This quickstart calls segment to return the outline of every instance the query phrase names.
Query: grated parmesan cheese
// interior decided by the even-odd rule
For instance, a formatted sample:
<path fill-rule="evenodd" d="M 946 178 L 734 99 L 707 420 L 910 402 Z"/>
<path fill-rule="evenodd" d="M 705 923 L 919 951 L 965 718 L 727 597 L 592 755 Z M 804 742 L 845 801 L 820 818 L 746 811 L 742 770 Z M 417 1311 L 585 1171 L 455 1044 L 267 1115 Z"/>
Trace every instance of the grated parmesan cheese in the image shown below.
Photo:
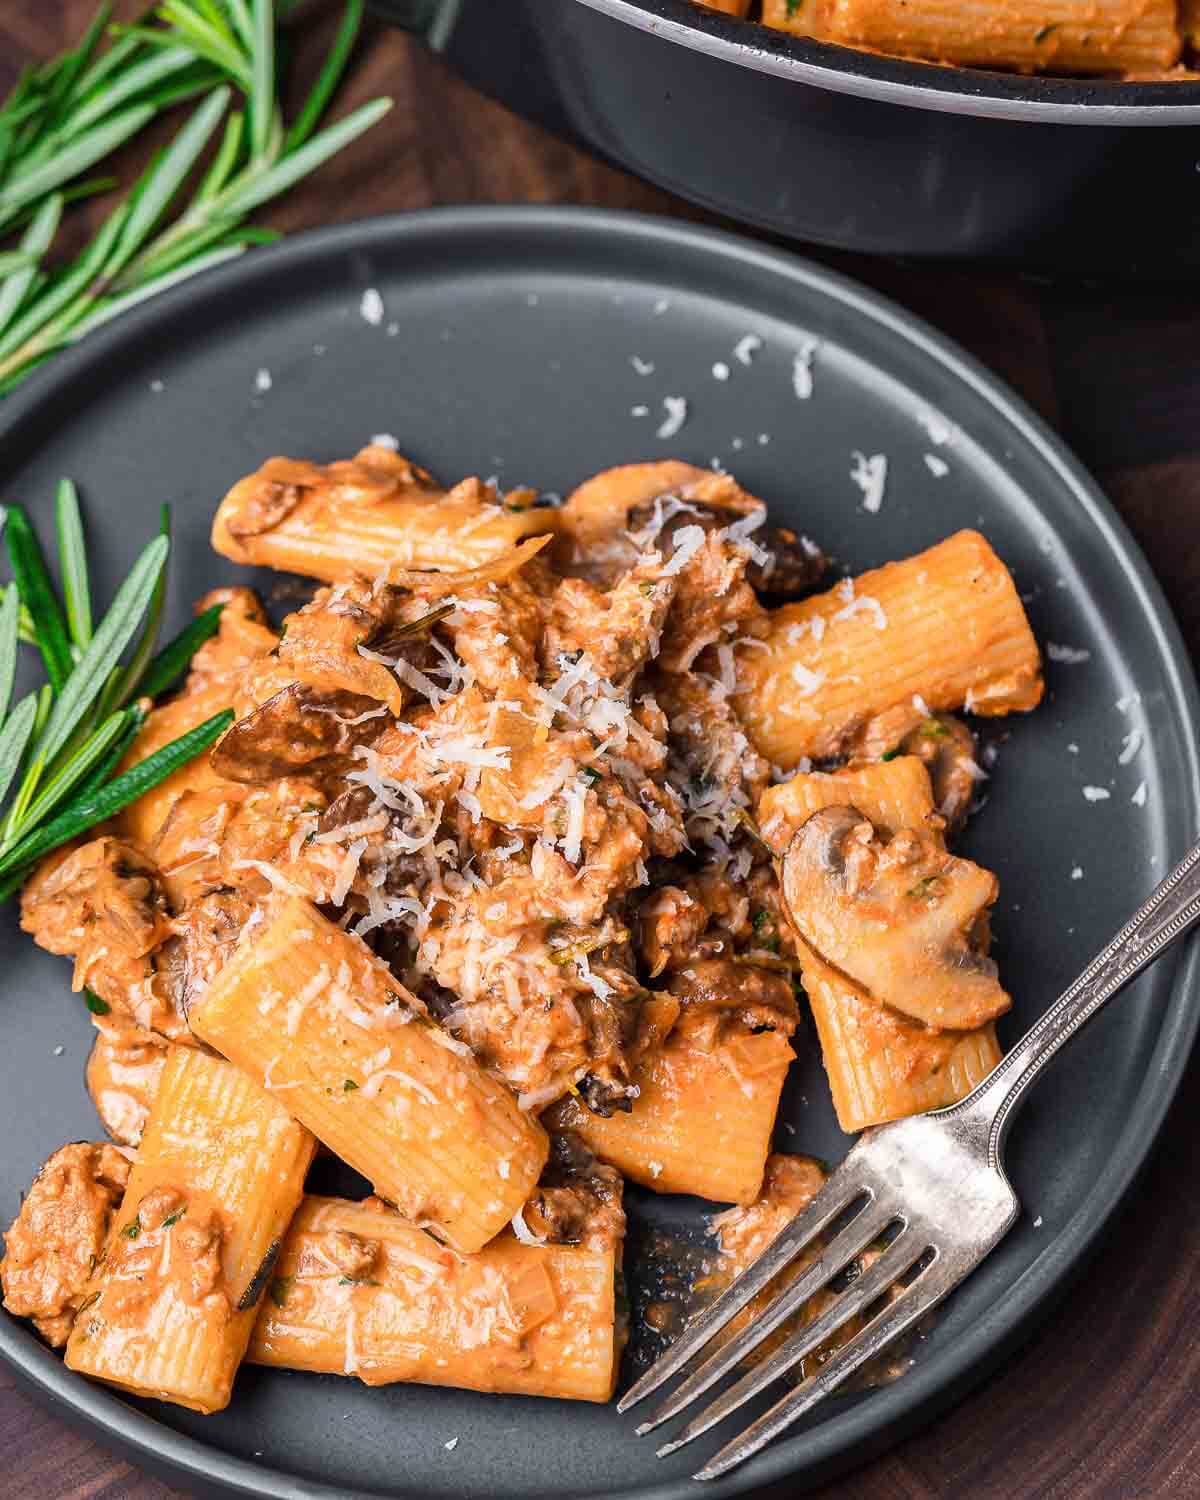
<path fill-rule="evenodd" d="M 1143 743 L 1143 731 L 1140 726 L 1136 726 L 1122 738 L 1122 747 L 1117 757 L 1117 761 L 1121 765 L 1129 764 L 1137 755 Z"/>
<path fill-rule="evenodd" d="M 669 440 L 681 431 L 687 420 L 689 412 L 689 404 L 685 397 L 677 396 L 665 396 L 663 400 L 663 406 L 666 414 L 656 433 L 658 439 Z"/>
<path fill-rule="evenodd" d="M 599 976 L 592 973 L 589 960 L 586 954 L 576 955 L 575 962 L 578 973 L 590 990 L 602 1001 L 606 1000 L 613 992 L 613 987 Z"/>
<path fill-rule="evenodd" d="M 582 777 L 576 777 L 574 783 L 564 789 L 562 796 L 568 811 L 567 830 L 560 842 L 563 854 L 569 863 L 577 865 L 580 861 L 588 784 Z"/>
<path fill-rule="evenodd" d="M 872 514 L 878 513 L 882 505 L 885 493 L 888 467 L 888 461 L 884 454 L 867 455 L 857 450 L 852 453 L 851 479 L 863 493 L 862 509 Z"/>
<path fill-rule="evenodd" d="M 439 707 L 451 695 L 440 688 L 424 673 L 410 663 L 399 658 L 393 664 L 393 669 L 398 679 L 427 698 L 433 708 Z M 365 654 L 365 648 L 359 646 L 359 651 Z"/>
<path fill-rule="evenodd" d="M 1091 650 L 1047 641 L 1046 646 L 1046 654 L 1051 661 L 1066 664 L 1080 664 L 1091 659 Z"/>
<path fill-rule="evenodd" d="M 811 398 L 814 389 L 813 372 L 813 362 L 821 342 L 810 335 L 805 335 L 793 359 L 792 381 L 794 394 L 799 400 L 807 400 Z"/>
<path fill-rule="evenodd" d="M 874 626 L 879 631 L 886 630 L 888 623 L 887 617 L 878 599 L 871 596 L 857 596 L 832 616 L 834 622 L 848 620 L 861 613 L 871 614 Z M 823 631 L 824 623 L 822 619 L 821 623 Z M 816 624 L 816 619 L 811 623 Z"/>
<path fill-rule="evenodd" d="M 800 696 L 805 698 L 813 696 L 826 680 L 826 673 L 813 671 L 800 662 L 792 664 L 791 673 L 792 679 L 800 690 Z"/>
<path fill-rule="evenodd" d="M 479 824 L 482 814 L 482 807 L 478 797 L 472 793 L 460 791 L 455 794 L 455 799 L 469 814 L 474 824 Z"/>
<path fill-rule="evenodd" d="M 290 1082 L 279 1082 L 274 1080 L 272 1076 L 274 1068 L 280 1060 L 282 1054 L 278 1054 L 270 1060 L 264 1072 L 263 1081 L 263 1087 L 267 1090 L 280 1091 L 296 1087 L 302 1086 L 302 1080 L 297 1080 Z"/>
<path fill-rule="evenodd" d="M 245 869 L 252 869 L 263 876 L 275 888 L 288 894 L 306 896 L 309 892 L 287 880 L 283 874 L 262 860 L 244 859 L 233 863 L 232 868 L 236 870 Z"/>
<path fill-rule="evenodd" d="M 666 522 L 683 513 L 701 515 L 701 511 L 674 494 L 655 496 L 653 515 L 644 527 L 635 532 L 626 532 L 627 537 L 638 549 L 646 549 L 656 540 Z"/>
<path fill-rule="evenodd" d="M 672 535 L 672 544 L 675 550 L 669 562 L 662 567 L 660 576 L 664 577 L 676 575 L 688 564 L 705 543 L 705 531 L 698 525 L 689 525 L 678 529 Z"/>
<path fill-rule="evenodd" d="M 763 346 L 763 341 L 761 337 L 753 333 L 747 333 L 739 340 L 734 349 L 733 353 L 738 362 L 745 366 L 749 366 L 754 356 Z"/>
<path fill-rule="evenodd" d="M 953 442 L 957 429 L 940 413 L 932 409 L 926 408 L 917 413 L 917 420 L 935 446 L 944 446 Z"/>
<path fill-rule="evenodd" d="M 388 1078 L 397 1079 L 431 1105 L 436 1106 L 438 1102 L 437 1097 L 425 1085 L 408 1073 L 400 1069 L 382 1068 L 371 1073 L 362 1086 L 361 1092 L 365 1098 L 373 1098 L 378 1094 L 384 1080 Z"/>
<path fill-rule="evenodd" d="M 334 905 L 339 907 L 343 905 L 356 873 L 363 853 L 367 847 L 367 840 L 359 837 L 350 844 L 340 865 L 331 890 L 331 899 Z"/>

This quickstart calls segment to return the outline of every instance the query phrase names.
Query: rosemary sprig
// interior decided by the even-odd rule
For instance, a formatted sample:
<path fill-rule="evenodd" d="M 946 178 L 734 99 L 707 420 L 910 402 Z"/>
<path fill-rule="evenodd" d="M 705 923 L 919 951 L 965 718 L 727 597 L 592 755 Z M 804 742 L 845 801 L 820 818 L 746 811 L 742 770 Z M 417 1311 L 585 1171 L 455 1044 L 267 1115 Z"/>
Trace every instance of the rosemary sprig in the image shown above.
<path fill-rule="evenodd" d="M 278 102 L 276 34 L 279 14 L 290 8 L 267 0 L 163 0 L 140 23 L 112 27 L 106 2 L 77 48 L 24 75 L 0 109 L 0 232 L 25 224 L 19 243 L 0 254 L 0 395 L 11 389 L 54 352 L 164 288 L 276 236 L 247 222 L 251 214 L 321 165 L 381 118 L 392 101 L 377 98 L 322 131 L 316 129 L 344 72 L 361 22 L 364 0 L 349 0 L 321 72 L 293 123 L 286 125 Z M 198 94 L 205 96 L 168 147 L 158 153 L 73 263 L 51 272 L 46 265 L 67 196 L 94 187 L 81 176 L 170 105 Z M 216 152 L 181 211 L 168 223 L 169 214 L 225 119 Z M 245 107 L 229 111 L 235 92 Z M 100 51 L 105 32 L 115 39 Z"/>
<path fill-rule="evenodd" d="M 10 506 L 4 513 L 5 538 L 16 581 L 0 599 L 0 803 L 15 789 L 0 822 L 0 898 L 16 890 L 36 859 L 106 819 L 212 744 L 232 721 L 232 712 L 221 714 L 155 752 L 124 773 L 114 774 L 145 719 L 146 700 L 174 682 L 198 647 L 217 629 L 221 607 L 208 610 L 155 655 L 165 591 L 170 522 L 165 510 L 160 534 L 146 546 L 100 622 L 93 628 L 84 534 L 75 487 L 64 479 L 58 488 L 55 516 L 66 611 L 60 605 L 34 530 L 21 506 Z M 9 711 L 24 609 L 51 681 Z M 127 664 L 121 660 L 141 624 L 142 632 Z"/>
<path fill-rule="evenodd" d="M 101 822 L 106 821 L 212 745 L 234 721 L 233 710 L 224 710 L 148 757 L 98 790 L 81 797 L 49 823 L 31 833 L 24 841 L 0 859 L 0 900 L 19 888 L 33 862 Z"/>

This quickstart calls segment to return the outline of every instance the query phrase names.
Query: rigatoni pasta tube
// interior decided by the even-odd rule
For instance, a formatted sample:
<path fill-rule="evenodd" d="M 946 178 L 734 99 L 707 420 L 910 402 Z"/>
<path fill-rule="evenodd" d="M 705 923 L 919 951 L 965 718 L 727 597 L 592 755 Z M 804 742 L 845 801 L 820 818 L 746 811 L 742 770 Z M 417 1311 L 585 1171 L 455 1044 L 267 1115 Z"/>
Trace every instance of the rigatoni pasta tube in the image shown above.
<path fill-rule="evenodd" d="M 594 1114 L 570 1096 L 556 1104 L 547 1117 L 553 1128 L 574 1130 L 600 1159 L 617 1168 L 625 1177 L 657 1192 L 691 1194 L 718 1202 L 748 1204 L 758 1196 L 784 1080 L 795 1054 L 786 1038 L 777 1031 L 754 1032 L 739 1027 L 713 1052 L 696 1045 L 685 1026 L 674 1030 L 634 1077 L 640 1091 L 630 1113 L 614 1112 L 608 1119 Z"/>
<path fill-rule="evenodd" d="M 236 561 L 292 571 L 335 584 L 357 573 L 373 579 L 404 569 L 451 570 L 475 568 L 508 552 L 522 539 L 554 530 L 554 513 L 548 509 L 497 503 L 496 493 L 476 480 L 467 480 L 448 493 L 438 488 L 428 475 L 391 450 L 373 445 L 349 460 L 323 465 L 274 457 L 231 489 L 219 506 L 213 524 L 212 543 L 216 551 Z"/>
<path fill-rule="evenodd" d="M 837 756 L 867 721 L 916 697 L 932 712 L 960 709 L 987 716 L 1034 708 L 1043 690 L 1039 652 L 1009 571 L 980 533 L 964 530 L 915 557 L 871 571 L 828 592 L 774 611 L 765 647 L 742 648 L 738 659 L 740 688 L 735 701 L 748 733 L 761 753 L 780 766 L 791 767 L 804 758 Z"/>
<path fill-rule="evenodd" d="M 619 1261 L 616 1247 L 521 1244 L 509 1230 L 470 1257 L 450 1251 L 382 1205 L 309 1196 L 293 1222 L 255 1328 L 248 1355 L 251 1362 L 326 1374 L 355 1375 L 368 1385 L 407 1381 L 502 1393 L 548 1396 L 602 1402 L 611 1398 L 621 1349 L 616 1329 L 615 1285 Z"/>
<path fill-rule="evenodd" d="M 982 1081 L 1002 1059 L 993 1022 L 972 1031 L 933 1031 L 867 995 L 850 980 L 823 963 L 810 949 L 800 946 L 801 973 L 822 1048 L 822 1055 L 839 1124 L 849 1134 L 876 1124 L 956 1103 Z"/>
<path fill-rule="evenodd" d="M 68 1367 L 133 1393 L 165 1400 L 206 1413 L 225 1408 L 255 1320 L 258 1302 L 299 1199 L 315 1145 L 313 1137 L 255 1082 L 230 1063 L 192 1048 L 172 1049 L 107 1248 L 82 1301 L 65 1354 Z"/>
<path fill-rule="evenodd" d="M 1175 0 L 1036 0 L 979 0 L 969 5 L 944 0 L 800 0 L 763 0 L 762 21 L 773 28 L 848 45 L 960 65 L 1091 74 L 1167 69 L 1177 62 L 1182 49 Z"/>
<path fill-rule="evenodd" d="M 971 1031 L 934 1031 L 884 1005 L 829 966 L 793 934 L 803 982 L 818 1033 L 834 1106 L 842 1130 L 852 1133 L 875 1124 L 955 1103 L 987 1076 L 1002 1057 L 993 1023 Z M 778 856 L 783 853 L 797 829 L 822 808 L 849 804 L 889 835 L 905 828 L 940 832 L 928 772 L 918 757 L 902 756 L 886 762 L 849 767 L 830 774 L 806 773 L 766 790 L 759 799 L 758 814 L 761 835 Z"/>
<path fill-rule="evenodd" d="M 307 900 L 297 897 L 281 901 L 264 925 L 248 932 L 190 1019 L 195 1034 L 256 1077 L 333 1152 L 371 1181 L 378 1193 L 413 1220 L 429 1224 L 461 1251 L 477 1251 L 508 1223 L 527 1198 L 548 1156 L 548 1140 L 540 1125 L 519 1108 L 512 1094 L 482 1070 L 473 1056 L 424 1017 L 419 1006 L 361 940 L 327 921 Z"/>
<path fill-rule="evenodd" d="M 929 773 L 919 757 L 905 755 L 886 761 L 847 767 L 831 773 L 805 772 L 764 790 L 758 801 L 758 825 L 761 836 L 777 857 L 784 853 L 794 834 L 813 814 L 829 806 L 847 805 L 858 809 L 878 827 L 890 833 L 905 828 L 934 832 L 941 836 L 942 820 L 935 810 Z"/>

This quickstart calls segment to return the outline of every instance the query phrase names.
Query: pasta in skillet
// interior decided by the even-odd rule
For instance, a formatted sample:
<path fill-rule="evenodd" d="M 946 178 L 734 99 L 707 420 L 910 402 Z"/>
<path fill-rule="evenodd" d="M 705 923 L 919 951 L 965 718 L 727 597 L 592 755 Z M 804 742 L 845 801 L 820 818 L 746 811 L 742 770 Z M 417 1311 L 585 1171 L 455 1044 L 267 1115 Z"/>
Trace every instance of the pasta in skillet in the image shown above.
<path fill-rule="evenodd" d="M 1035 4 L 1005 0 L 982 0 L 971 7 L 931 0 L 915 6 L 907 0 L 696 0 L 697 4 L 789 34 L 870 51 L 958 66 L 1066 75 L 1194 79 L 1198 34 L 1193 0 L 1043 0 Z"/>
<path fill-rule="evenodd" d="M 952 851 L 978 777 L 973 732 L 959 715 L 1032 710 L 1042 694 L 1039 654 L 1008 572 L 982 535 L 964 531 L 917 556 L 822 590 L 825 559 L 729 477 L 673 462 L 624 466 L 589 479 L 559 508 L 470 479 L 449 491 L 387 447 L 327 466 L 276 458 L 234 486 L 215 514 L 213 545 L 232 561 L 306 572 L 319 586 L 276 630 L 247 588 L 218 590 L 221 620 L 177 697 L 152 711 L 126 757 L 130 764 L 225 708 L 235 720 L 221 740 L 87 839 L 47 856 L 23 889 L 22 926 L 98 999 L 89 1083 L 102 1121 L 118 1143 L 65 1146 L 46 1163 L 8 1233 L 0 1273 L 6 1306 L 66 1352 L 67 1365 L 120 1388 L 212 1412 L 226 1405 L 241 1361 L 330 1374 L 604 1402 L 616 1386 L 622 1343 L 623 1181 L 734 1205 L 716 1224 L 732 1265 L 755 1255 L 821 1181 L 816 1164 L 770 1153 L 802 1008 L 811 1007 L 839 1120 L 847 1131 L 961 1099 L 1001 1058 L 994 1024 L 1010 1003 L 987 951 L 995 876 Z M 374 1194 L 361 1202 L 305 1193 L 305 1174 L 319 1146 L 365 1176 Z"/>

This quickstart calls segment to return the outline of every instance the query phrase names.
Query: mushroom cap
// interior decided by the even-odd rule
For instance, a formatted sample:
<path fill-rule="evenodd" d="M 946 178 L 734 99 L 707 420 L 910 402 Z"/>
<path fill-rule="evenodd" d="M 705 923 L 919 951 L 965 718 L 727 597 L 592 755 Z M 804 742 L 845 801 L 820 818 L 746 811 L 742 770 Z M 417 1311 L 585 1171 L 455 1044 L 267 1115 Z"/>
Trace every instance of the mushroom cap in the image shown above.
<path fill-rule="evenodd" d="M 972 1030 L 1006 1011 L 1012 1002 L 997 980 L 995 964 L 980 950 L 980 934 L 986 931 L 986 913 L 998 894 L 995 877 L 970 861 L 952 856 L 927 831 L 901 830 L 888 841 L 852 806 L 833 806 L 818 811 L 797 831 L 782 859 L 780 875 L 784 909 L 804 942 L 830 966 L 841 971 L 871 996 L 936 1029 Z"/>

